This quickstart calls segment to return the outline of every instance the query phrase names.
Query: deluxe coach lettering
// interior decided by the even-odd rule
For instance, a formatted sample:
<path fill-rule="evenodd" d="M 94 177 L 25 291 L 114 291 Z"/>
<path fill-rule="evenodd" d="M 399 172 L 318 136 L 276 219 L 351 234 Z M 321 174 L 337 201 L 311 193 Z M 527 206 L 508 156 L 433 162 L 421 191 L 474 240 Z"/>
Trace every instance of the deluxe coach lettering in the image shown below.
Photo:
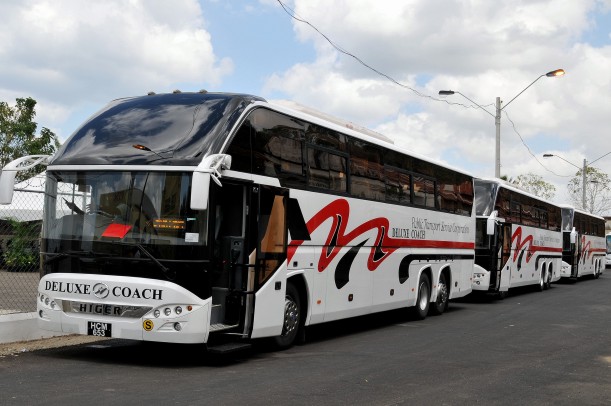
<path fill-rule="evenodd" d="M 46 281 L 45 285 L 45 289 L 48 291 L 59 292 L 64 293 L 87 294 L 91 294 L 91 285 L 87 284 L 66 282 Z"/>
<path fill-rule="evenodd" d="M 117 286 L 112 289 L 112 293 L 114 297 L 137 298 L 160 300 L 162 299 L 162 290 L 156 289 L 144 289 L 140 290 L 136 288 L 124 287 Z"/>
<path fill-rule="evenodd" d="M 111 289 L 111 294 L 115 297 L 132 298 L 141 299 L 162 300 L 163 289 L 153 289 L 149 288 L 141 289 L 122 286 L 116 286 Z M 88 294 L 97 293 L 92 290 L 92 285 L 83 283 L 64 282 L 54 281 L 45 281 L 45 290 L 54 292 L 78 294 Z"/>

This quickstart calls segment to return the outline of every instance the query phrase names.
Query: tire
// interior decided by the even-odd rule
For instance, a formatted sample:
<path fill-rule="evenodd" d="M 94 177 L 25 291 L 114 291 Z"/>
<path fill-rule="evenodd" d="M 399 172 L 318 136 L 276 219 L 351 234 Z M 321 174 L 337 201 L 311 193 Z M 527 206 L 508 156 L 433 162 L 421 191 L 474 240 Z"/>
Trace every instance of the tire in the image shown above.
<path fill-rule="evenodd" d="M 414 308 L 414 315 L 416 319 L 420 320 L 424 320 L 428 313 L 430 305 L 431 293 L 431 287 L 430 283 L 429 278 L 426 274 L 421 274 L 418 284 L 418 292 L 416 304 Z"/>
<path fill-rule="evenodd" d="M 281 350 L 290 348 L 295 342 L 301 327 L 301 304 L 298 289 L 291 283 L 288 282 L 285 297 L 284 321 L 281 335 L 274 338 L 274 343 L 277 349 Z"/>
<path fill-rule="evenodd" d="M 543 291 L 545 288 L 545 275 L 543 269 L 540 271 L 540 275 L 538 287 L 537 286 L 538 291 Z"/>
<path fill-rule="evenodd" d="M 552 278 L 552 272 L 548 271 L 547 274 L 547 276 L 545 284 L 545 288 L 546 290 L 550 288 L 551 288 Z"/>
<path fill-rule="evenodd" d="M 438 284 L 438 290 L 437 297 L 430 309 L 432 314 L 436 315 L 440 315 L 447 310 L 449 303 L 449 296 L 448 287 L 446 281 L 445 275 L 442 273 L 440 276 Z"/>

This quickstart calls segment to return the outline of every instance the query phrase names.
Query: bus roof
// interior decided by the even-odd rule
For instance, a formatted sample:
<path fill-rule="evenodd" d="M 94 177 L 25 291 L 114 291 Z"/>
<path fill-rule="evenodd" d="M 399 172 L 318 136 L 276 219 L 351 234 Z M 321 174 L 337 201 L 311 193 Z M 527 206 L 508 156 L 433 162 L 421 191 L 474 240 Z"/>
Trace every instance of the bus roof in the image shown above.
<path fill-rule="evenodd" d="M 220 151 L 229 136 L 240 123 L 243 116 L 251 109 L 262 107 L 295 117 L 345 134 L 440 166 L 471 177 L 468 172 L 396 146 L 391 139 L 372 130 L 292 102 L 279 102 L 271 103 L 260 97 L 246 94 L 199 92 L 177 92 L 115 99 L 91 117 L 72 134 L 50 161 L 49 167 L 59 166 L 157 165 L 187 167 L 199 165 L 207 153 Z"/>

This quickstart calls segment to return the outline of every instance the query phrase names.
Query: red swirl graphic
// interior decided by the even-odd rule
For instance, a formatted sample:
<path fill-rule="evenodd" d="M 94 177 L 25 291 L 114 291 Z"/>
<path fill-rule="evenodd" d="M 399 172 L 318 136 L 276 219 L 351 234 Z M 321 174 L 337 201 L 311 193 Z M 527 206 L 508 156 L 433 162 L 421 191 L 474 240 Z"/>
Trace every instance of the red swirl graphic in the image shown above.
<path fill-rule="evenodd" d="M 554 248 L 555 247 L 537 246 L 533 245 L 534 236 L 530 235 L 526 236 L 523 241 L 522 239 L 523 231 L 521 226 L 518 226 L 512 236 L 511 240 L 513 245 L 515 241 L 515 247 L 513 257 L 513 262 L 516 261 L 521 251 L 526 250 L 526 262 L 529 262 L 536 252 L 542 251 L 547 252 L 562 252 L 562 247 Z"/>
<path fill-rule="evenodd" d="M 329 219 L 332 223 L 325 244 L 321 252 L 318 265 L 318 271 L 322 272 L 326 269 L 343 247 L 347 246 L 360 236 L 372 230 L 377 230 L 374 244 L 367 244 L 371 247 L 367 262 L 368 270 L 373 271 L 398 248 L 436 248 L 459 249 L 474 249 L 474 242 L 464 242 L 417 239 L 402 239 L 389 237 L 387 233 L 390 228 L 388 218 L 378 217 L 365 222 L 348 232 L 346 230 L 350 214 L 350 207 L 347 199 L 337 199 L 326 206 L 313 216 L 306 224 L 310 235 Z M 292 240 L 288 248 L 288 261 L 290 262 L 297 249 L 304 241 L 300 240 Z"/>

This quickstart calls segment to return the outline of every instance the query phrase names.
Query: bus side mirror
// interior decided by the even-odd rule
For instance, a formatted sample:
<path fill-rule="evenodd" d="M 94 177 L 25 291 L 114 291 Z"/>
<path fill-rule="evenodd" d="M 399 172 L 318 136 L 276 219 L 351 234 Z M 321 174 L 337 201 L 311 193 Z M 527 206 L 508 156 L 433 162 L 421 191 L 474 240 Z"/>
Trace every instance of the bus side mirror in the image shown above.
<path fill-rule="evenodd" d="M 571 244 L 575 244 L 577 240 L 577 233 L 575 228 L 573 226 L 573 228 L 570 234 L 570 242 Z"/>
<path fill-rule="evenodd" d="M 14 189 L 14 183 L 17 171 L 11 171 L 3 170 L 0 176 L 0 204 L 10 204 L 12 201 Z"/>
<path fill-rule="evenodd" d="M 194 172 L 193 176 L 191 192 L 191 199 L 190 206 L 192 210 L 206 210 L 208 206 L 208 199 L 210 186 L 210 182 L 211 174 L 204 172 Z"/>
<path fill-rule="evenodd" d="M 30 155 L 18 158 L 5 165 L 0 175 L 0 204 L 10 204 L 12 200 L 14 188 L 15 187 L 14 182 L 18 171 L 23 171 L 31 169 L 39 165 L 47 165 L 51 155 Z"/>
<path fill-rule="evenodd" d="M 497 217 L 498 212 L 495 209 L 487 219 L 487 226 L 486 231 L 487 235 L 491 236 L 495 234 L 495 232 Z"/>
<path fill-rule="evenodd" d="M 221 180 L 221 170 L 231 169 L 232 157 L 226 154 L 212 154 L 204 158 L 193 173 L 190 208 L 194 210 L 206 210 L 208 205 L 208 198 L 211 178 L 219 187 L 222 187 Z"/>

